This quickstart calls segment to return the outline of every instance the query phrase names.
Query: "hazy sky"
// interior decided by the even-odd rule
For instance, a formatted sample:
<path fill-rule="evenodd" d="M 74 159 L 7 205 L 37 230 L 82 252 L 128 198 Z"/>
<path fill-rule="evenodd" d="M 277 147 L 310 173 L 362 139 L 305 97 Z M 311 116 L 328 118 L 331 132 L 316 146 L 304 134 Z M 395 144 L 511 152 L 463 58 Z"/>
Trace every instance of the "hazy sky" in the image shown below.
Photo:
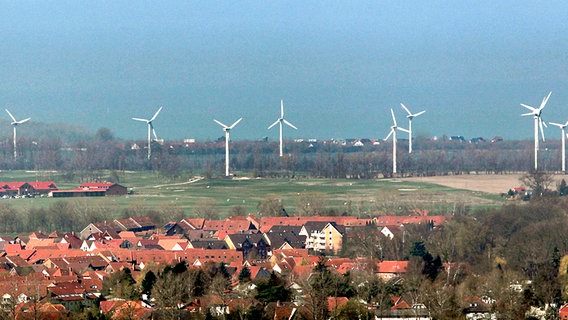
<path fill-rule="evenodd" d="M 491 137 L 497 135 L 515 139 L 532 137 L 532 118 L 519 116 L 526 111 L 519 104 L 537 105 L 549 91 L 553 93 L 543 114 L 545 121 L 562 122 L 568 120 L 568 1 L 304 1 L 0 1 L 0 107 L 9 108 L 16 117 L 51 123 L 69 122 L 94 130 L 106 126 L 121 138 L 145 138 L 146 130 L 143 123 L 132 121 L 132 117 L 151 117 L 160 105 L 165 107 L 154 124 L 159 136 L 168 139 L 196 138 L 213 139 L 224 135 L 213 119 L 229 124 L 241 117 L 245 118 L 232 132 L 232 139 L 278 138 L 277 128 L 268 131 L 267 127 L 278 118 L 280 99 L 284 99 L 286 118 L 300 129 L 285 129 L 286 137 L 323 138 L 385 137 L 391 124 L 389 108 L 394 108 L 400 124 L 406 125 L 399 103 L 403 102 L 413 111 L 428 110 L 413 122 L 415 133 L 428 136 L 455 135 Z M 558 139 L 561 131 L 554 127 L 545 130 L 548 137 Z"/>

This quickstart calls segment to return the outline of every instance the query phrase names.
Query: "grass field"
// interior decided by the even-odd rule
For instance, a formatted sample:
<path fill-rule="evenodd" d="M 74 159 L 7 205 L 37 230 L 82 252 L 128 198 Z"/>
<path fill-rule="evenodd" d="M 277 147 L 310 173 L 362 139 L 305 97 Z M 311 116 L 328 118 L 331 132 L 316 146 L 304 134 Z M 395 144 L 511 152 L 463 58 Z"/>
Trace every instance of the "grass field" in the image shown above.
<path fill-rule="evenodd" d="M 412 179 L 349 180 L 325 179 L 250 179 L 246 178 L 230 179 L 209 179 L 197 178 L 181 181 L 168 181 L 151 172 L 121 172 L 120 183 L 134 192 L 130 196 L 94 198 L 58 198 L 12 199 L 2 200 L 20 208 L 48 206 L 55 201 L 80 201 L 87 206 L 103 206 L 110 207 L 119 215 L 123 209 L 131 207 L 155 208 L 168 205 L 174 205 L 184 208 L 185 214 L 190 216 L 194 207 L 210 199 L 214 202 L 222 216 L 227 215 L 235 205 L 242 206 L 249 213 L 256 213 L 258 202 L 270 196 L 280 199 L 288 212 L 294 212 L 297 204 L 307 198 L 319 199 L 325 209 L 334 209 L 340 213 L 347 211 L 357 214 L 369 214 L 377 211 L 390 212 L 401 212 L 408 209 L 427 209 L 435 213 L 450 213 L 458 206 L 473 208 L 502 205 L 504 201 L 498 194 L 460 188 L 445 186 L 439 180 L 434 183 Z M 50 172 L 0 171 L 0 181 L 21 181 L 52 180 L 61 188 L 75 188 L 79 183 L 64 182 L 58 173 Z"/>

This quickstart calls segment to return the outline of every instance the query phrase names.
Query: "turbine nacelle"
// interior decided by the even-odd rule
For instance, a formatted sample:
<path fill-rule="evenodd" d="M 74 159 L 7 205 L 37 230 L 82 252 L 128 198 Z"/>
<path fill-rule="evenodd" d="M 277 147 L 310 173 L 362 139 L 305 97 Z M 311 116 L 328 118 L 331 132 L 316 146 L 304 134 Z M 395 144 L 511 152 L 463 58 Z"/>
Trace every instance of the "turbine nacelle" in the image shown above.
<path fill-rule="evenodd" d="M 406 119 L 407 117 L 410 121 L 411 120 L 421 115 L 427 111 L 425 110 L 424 110 L 414 114 L 410 112 L 410 110 L 402 103 L 400 103 L 401 106 L 407 113 Z"/>
<path fill-rule="evenodd" d="M 224 131 L 227 132 L 228 132 L 236 126 L 243 118 L 239 118 L 238 120 L 234 122 L 231 126 L 228 126 L 219 121 L 215 119 L 212 119 L 221 126 L 222 126 Z"/>
<path fill-rule="evenodd" d="M 11 124 L 12 126 L 16 126 L 20 124 L 22 124 L 30 120 L 32 118 L 28 118 L 21 120 L 17 120 L 11 113 L 8 109 L 5 109 L 5 110 L 8 114 L 12 120 Z"/>
<path fill-rule="evenodd" d="M 553 125 L 558 127 L 562 129 L 566 129 L 564 128 L 568 127 L 568 120 L 566 123 L 562 124 L 557 123 L 549 122 L 550 125 Z"/>

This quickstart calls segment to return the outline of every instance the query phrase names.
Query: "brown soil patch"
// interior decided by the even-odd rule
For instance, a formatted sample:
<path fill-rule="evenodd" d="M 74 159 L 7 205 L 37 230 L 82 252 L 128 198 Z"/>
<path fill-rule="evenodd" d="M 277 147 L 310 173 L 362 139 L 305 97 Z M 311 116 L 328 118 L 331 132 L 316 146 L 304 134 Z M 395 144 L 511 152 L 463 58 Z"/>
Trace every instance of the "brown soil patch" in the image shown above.
<path fill-rule="evenodd" d="M 523 186 L 519 179 L 523 174 L 504 174 L 502 175 L 461 175 L 445 176 L 423 177 L 404 178 L 404 180 L 437 184 L 453 188 L 483 192 L 494 194 L 504 193 L 515 187 Z M 557 182 L 567 178 L 566 175 L 556 174 L 553 179 Z"/>

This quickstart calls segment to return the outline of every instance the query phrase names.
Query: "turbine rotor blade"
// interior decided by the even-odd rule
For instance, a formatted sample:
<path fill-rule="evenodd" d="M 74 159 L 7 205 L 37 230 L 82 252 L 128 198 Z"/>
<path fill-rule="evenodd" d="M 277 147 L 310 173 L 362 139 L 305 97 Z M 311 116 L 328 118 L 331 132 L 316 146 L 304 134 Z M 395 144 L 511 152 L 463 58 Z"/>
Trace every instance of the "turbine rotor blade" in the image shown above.
<path fill-rule="evenodd" d="M 242 117 L 240 118 L 232 124 L 229 128 L 230 129 L 234 128 L 243 118 Z"/>
<path fill-rule="evenodd" d="M 280 122 L 280 120 L 276 120 L 273 124 L 268 127 L 267 129 L 270 129 Z"/>
<path fill-rule="evenodd" d="M 531 112 L 532 113 L 526 113 L 520 115 L 522 116 L 534 116 L 535 114 Z"/>
<path fill-rule="evenodd" d="M 395 129 L 408 133 L 409 133 L 411 132 L 407 129 L 399 127 L 398 127 Z"/>
<path fill-rule="evenodd" d="M 23 120 L 18 121 L 18 124 L 22 124 L 32 119 L 30 118 L 32 117 L 28 118 L 27 118 Z"/>
<path fill-rule="evenodd" d="M 402 103 L 400 103 L 401 107 L 407 112 L 409 116 L 412 116 L 412 114 L 406 106 Z"/>
<path fill-rule="evenodd" d="M 522 106 L 530 110 L 534 113 L 538 110 L 537 109 L 531 106 L 529 106 L 525 104 L 519 104 Z"/>
<path fill-rule="evenodd" d="M 397 123 L 395 118 L 393 109 L 391 107 L 390 111 L 391 109 L 392 120 L 393 118 L 393 123 L 396 128 L 397 124 Z"/>
<path fill-rule="evenodd" d="M 213 119 L 213 120 L 224 128 L 227 129 L 225 128 L 229 128 L 229 127 L 219 121 L 215 119 Z"/>
<path fill-rule="evenodd" d="M 545 141 L 543 126 L 543 120 L 542 122 L 541 118 L 539 118 L 539 125 L 542 138 L 543 141 Z"/>
<path fill-rule="evenodd" d="M 281 118 L 284 118 L 284 111 L 283 100 L 281 100 Z"/>
<path fill-rule="evenodd" d="M 12 115 L 8 109 L 5 109 L 5 110 L 9 115 L 11 119 L 15 122 L 17 122 L 17 121 L 13 115 Z"/>
<path fill-rule="evenodd" d="M 146 123 L 150 121 L 148 119 L 136 118 L 132 118 L 132 120 L 140 121 L 142 122 L 146 122 Z"/>
<path fill-rule="evenodd" d="M 543 100 L 541 104 L 541 105 L 538 110 L 542 110 L 545 106 L 547 102 L 550 97 L 552 92 L 549 92 L 549 93 Z"/>
<path fill-rule="evenodd" d="M 151 123 L 151 127 L 153 135 L 156 141 L 158 140 L 158 138 L 155 130 L 153 125 Z"/>
<path fill-rule="evenodd" d="M 394 129 L 391 129 L 389 133 L 389 134 L 382 140 L 387 141 L 394 132 Z"/>
<path fill-rule="evenodd" d="M 151 122 L 156 119 L 156 118 L 162 109 L 164 107 L 160 107 L 156 112 L 153 117 L 148 121 Z"/>
<path fill-rule="evenodd" d="M 283 122 L 287 125 L 297 130 L 298 128 L 296 127 L 291 123 L 284 119 L 283 118 Z"/>
<path fill-rule="evenodd" d="M 427 111 L 425 110 L 422 111 L 417 113 L 412 116 L 416 117 L 418 116 L 421 115 Z"/>

